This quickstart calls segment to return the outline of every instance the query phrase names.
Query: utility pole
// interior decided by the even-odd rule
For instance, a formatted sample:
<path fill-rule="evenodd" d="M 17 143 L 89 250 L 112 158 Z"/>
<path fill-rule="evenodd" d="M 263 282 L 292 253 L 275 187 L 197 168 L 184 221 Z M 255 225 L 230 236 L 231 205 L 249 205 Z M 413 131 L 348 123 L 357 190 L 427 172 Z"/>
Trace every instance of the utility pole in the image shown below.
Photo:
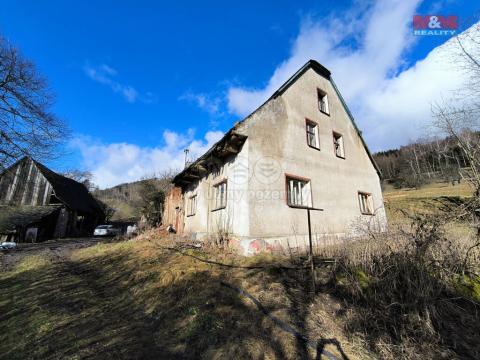
<path fill-rule="evenodd" d="M 315 270 L 314 263 L 313 246 L 311 229 L 311 225 L 310 208 L 307 208 L 308 229 L 309 243 L 309 252 L 310 262 L 312 281 L 312 292 L 315 296 L 316 288 Z"/>
<path fill-rule="evenodd" d="M 311 210 L 316 211 L 323 211 L 323 209 L 319 208 L 310 207 L 306 207 L 307 213 L 308 232 L 309 244 L 309 259 L 311 272 L 312 282 L 312 293 L 314 297 L 316 290 L 316 283 L 315 266 L 314 262 L 313 245 L 312 237 L 311 220 L 311 216 L 310 214 Z"/>
<path fill-rule="evenodd" d="M 184 168 L 186 168 L 187 164 L 189 149 L 187 148 L 184 150 L 185 156 Z"/>

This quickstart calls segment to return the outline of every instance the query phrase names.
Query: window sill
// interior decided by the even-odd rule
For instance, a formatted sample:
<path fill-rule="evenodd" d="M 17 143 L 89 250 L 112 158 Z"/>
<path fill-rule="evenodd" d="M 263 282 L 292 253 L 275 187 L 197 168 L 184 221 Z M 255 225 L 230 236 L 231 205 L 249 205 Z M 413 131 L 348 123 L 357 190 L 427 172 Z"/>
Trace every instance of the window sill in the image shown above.
<path fill-rule="evenodd" d="M 211 212 L 213 212 L 224 209 L 227 207 L 225 206 L 217 208 L 211 210 Z"/>
<path fill-rule="evenodd" d="M 323 209 L 319 208 L 312 207 L 306 206 L 297 205 L 289 204 L 287 202 L 287 206 L 291 208 L 300 209 L 308 209 L 312 210 L 323 211 Z"/>
<path fill-rule="evenodd" d="M 336 154 L 335 154 L 337 158 L 345 160 L 346 159 L 345 156 L 340 156 Z"/>
<path fill-rule="evenodd" d="M 361 212 L 362 215 L 374 216 L 376 214 L 372 213 Z"/>
<path fill-rule="evenodd" d="M 318 151 L 320 151 L 320 147 L 312 146 L 314 145 L 307 144 L 308 146 L 309 147 Z"/>
<path fill-rule="evenodd" d="M 324 111 L 320 109 L 318 110 L 323 114 L 328 115 L 326 116 L 330 116 L 330 113 Z"/>
<path fill-rule="evenodd" d="M 188 217 L 190 217 L 195 216 L 195 212 L 194 214 L 185 215 Z"/>

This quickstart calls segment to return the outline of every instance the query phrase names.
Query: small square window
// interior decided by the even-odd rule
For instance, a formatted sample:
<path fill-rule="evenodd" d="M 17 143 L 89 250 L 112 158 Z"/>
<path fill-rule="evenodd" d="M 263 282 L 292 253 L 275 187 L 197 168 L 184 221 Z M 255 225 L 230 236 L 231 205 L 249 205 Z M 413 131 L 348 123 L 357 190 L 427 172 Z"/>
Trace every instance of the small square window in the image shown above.
<path fill-rule="evenodd" d="M 227 203 L 227 183 L 228 182 L 224 181 L 214 186 L 214 206 L 213 210 L 217 210 L 220 209 L 225 208 Z"/>
<path fill-rule="evenodd" d="M 287 195 L 287 203 L 289 206 L 306 207 L 312 207 L 311 191 L 310 180 L 291 177 L 286 177 Z"/>
<path fill-rule="evenodd" d="M 306 128 L 307 144 L 311 147 L 318 149 L 320 148 L 318 133 L 318 125 L 314 122 L 307 120 L 306 123 Z"/>
<path fill-rule="evenodd" d="M 362 192 L 358 192 L 358 196 L 360 209 L 361 213 L 367 215 L 373 215 L 373 209 L 372 198 L 371 194 Z"/>
<path fill-rule="evenodd" d="M 197 200 L 197 195 L 194 195 L 188 198 L 187 211 L 187 216 L 192 216 L 196 214 Z"/>
<path fill-rule="evenodd" d="M 329 112 L 329 108 L 328 99 L 327 93 L 319 89 L 317 89 L 317 93 L 319 110 L 323 113 L 327 114 L 328 116 Z"/>
<path fill-rule="evenodd" d="M 333 133 L 333 137 L 334 151 L 336 156 L 340 158 L 345 158 L 344 145 L 343 137 L 341 134 L 334 132 Z"/>

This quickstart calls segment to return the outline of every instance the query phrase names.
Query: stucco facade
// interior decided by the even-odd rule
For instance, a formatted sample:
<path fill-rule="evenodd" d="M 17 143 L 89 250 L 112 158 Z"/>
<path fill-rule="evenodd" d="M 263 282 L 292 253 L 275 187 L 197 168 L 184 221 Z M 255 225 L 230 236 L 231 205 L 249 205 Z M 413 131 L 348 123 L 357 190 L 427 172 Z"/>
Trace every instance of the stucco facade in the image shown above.
<path fill-rule="evenodd" d="M 253 113 L 236 125 L 206 154 L 178 175 L 173 182 L 181 189 L 182 197 L 184 232 L 202 238 L 224 232 L 246 253 L 257 251 L 259 247 L 272 248 L 290 246 L 304 246 L 308 238 L 307 207 L 311 208 L 311 227 L 316 239 L 358 235 L 361 227 L 372 225 L 381 230 L 387 227 L 379 174 L 371 156 L 327 69 L 314 61 L 309 61 L 268 100 Z M 302 204 L 294 195 L 296 186 L 301 186 Z M 321 111 L 319 99 L 325 95 L 326 111 Z M 226 183 L 226 198 L 223 202 L 222 188 L 217 185 Z M 365 197 L 365 205 L 360 204 L 360 196 Z M 309 138 L 307 132 L 315 133 Z"/>

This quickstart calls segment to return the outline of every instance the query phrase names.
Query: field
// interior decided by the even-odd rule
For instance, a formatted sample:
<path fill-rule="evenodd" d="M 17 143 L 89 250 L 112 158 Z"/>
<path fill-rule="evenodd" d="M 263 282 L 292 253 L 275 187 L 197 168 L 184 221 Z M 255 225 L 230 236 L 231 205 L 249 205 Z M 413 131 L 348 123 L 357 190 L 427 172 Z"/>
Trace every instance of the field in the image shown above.
<path fill-rule="evenodd" d="M 388 218 L 393 220 L 393 223 L 399 219 L 398 209 L 412 212 L 419 211 L 427 211 L 437 209 L 441 200 L 465 199 L 471 196 L 471 190 L 467 183 L 463 182 L 460 184 L 452 185 L 449 183 L 434 183 L 426 185 L 418 189 L 395 189 L 387 185 L 384 190 L 384 201 L 386 206 Z"/>
<path fill-rule="evenodd" d="M 0 359 L 7 359 L 248 359 L 285 359 L 464 358 L 478 358 L 480 345 L 478 341 L 479 321 L 475 314 L 479 309 L 476 294 L 468 286 L 460 290 L 440 282 L 444 278 L 420 267 L 425 264 L 415 262 L 408 256 L 395 256 L 395 261 L 380 269 L 372 254 L 368 263 L 346 258 L 345 247 L 329 252 L 339 257 L 333 262 L 320 253 L 317 259 L 316 294 L 312 294 L 311 277 L 305 257 L 298 255 L 294 257 L 265 255 L 243 258 L 214 249 L 193 249 L 151 231 L 131 240 L 96 245 L 64 252 L 44 250 L 19 257 L 0 272 Z M 441 197 L 468 197 L 468 190 L 464 185 L 456 186 L 437 184 L 418 190 L 385 190 L 390 221 L 406 222 L 397 213 L 398 208 L 427 209 Z M 398 275 L 410 272 L 415 276 L 422 274 L 420 281 Z M 470 278 L 461 278 L 462 284 L 477 286 Z M 409 295 L 412 299 L 403 299 L 399 307 L 399 297 Z M 424 298 L 417 296 L 420 288 Z"/>

